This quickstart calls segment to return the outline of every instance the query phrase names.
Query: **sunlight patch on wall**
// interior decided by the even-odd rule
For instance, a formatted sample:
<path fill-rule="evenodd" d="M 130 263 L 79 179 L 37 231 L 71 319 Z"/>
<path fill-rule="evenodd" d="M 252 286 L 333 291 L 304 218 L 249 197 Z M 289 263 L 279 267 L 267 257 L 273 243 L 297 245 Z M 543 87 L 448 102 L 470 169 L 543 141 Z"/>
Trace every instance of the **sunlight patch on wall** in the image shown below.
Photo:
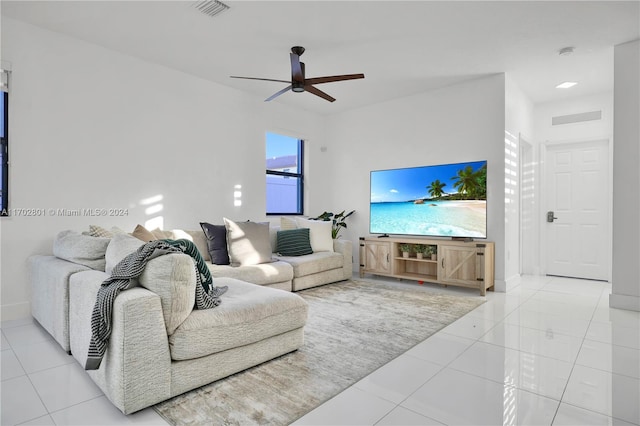
<path fill-rule="evenodd" d="M 145 216 L 151 216 L 145 222 L 144 227 L 150 230 L 157 229 L 163 229 L 164 224 L 164 220 L 161 214 L 163 210 L 163 205 L 161 202 L 163 199 L 163 195 L 159 194 L 154 196 L 143 199 L 140 201 L 140 205 L 145 206 Z"/>
<path fill-rule="evenodd" d="M 242 190 L 242 185 L 238 184 L 234 186 L 233 196 L 234 200 L 234 207 L 238 207 L 242 205 L 242 193 L 241 188 Z"/>

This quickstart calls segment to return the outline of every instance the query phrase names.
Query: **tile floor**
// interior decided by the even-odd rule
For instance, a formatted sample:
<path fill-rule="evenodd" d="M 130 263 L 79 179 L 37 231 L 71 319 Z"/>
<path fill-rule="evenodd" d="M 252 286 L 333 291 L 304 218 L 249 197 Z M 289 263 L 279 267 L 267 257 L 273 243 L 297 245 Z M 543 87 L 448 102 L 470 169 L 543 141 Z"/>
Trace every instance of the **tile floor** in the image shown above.
<path fill-rule="evenodd" d="M 487 293 L 486 303 L 403 354 L 297 421 L 296 425 L 432 425 L 451 424 L 489 425 L 510 424 L 533 425 L 640 425 L 640 313 L 608 308 L 609 283 L 549 277 L 523 277 L 521 285 L 507 293 Z M 100 425 L 123 424 L 162 425 L 167 424 L 150 408 L 126 417 L 109 403 L 76 362 L 33 320 L 19 320 L 1 323 L 1 425 Z M 469 290 L 424 285 L 423 290 L 470 296 Z"/>

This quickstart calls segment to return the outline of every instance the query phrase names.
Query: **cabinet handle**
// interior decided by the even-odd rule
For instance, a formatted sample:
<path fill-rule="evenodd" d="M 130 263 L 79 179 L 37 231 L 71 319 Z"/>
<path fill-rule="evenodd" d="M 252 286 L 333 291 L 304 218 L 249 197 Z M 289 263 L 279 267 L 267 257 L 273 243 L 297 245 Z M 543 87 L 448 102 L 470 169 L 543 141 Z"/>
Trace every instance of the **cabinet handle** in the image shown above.
<path fill-rule="evenodd" d="M 446 267 L 445 266 L 445 260 L 443 256 L 441 263 L 442 268 Z"/>
<path fill-rule="evenodd" d="M 386 261 L 389 262 L 390 261 L 390 257 L 388 256 L 390 256 L 388 252 L 386 258 L 387 258 Z"/>

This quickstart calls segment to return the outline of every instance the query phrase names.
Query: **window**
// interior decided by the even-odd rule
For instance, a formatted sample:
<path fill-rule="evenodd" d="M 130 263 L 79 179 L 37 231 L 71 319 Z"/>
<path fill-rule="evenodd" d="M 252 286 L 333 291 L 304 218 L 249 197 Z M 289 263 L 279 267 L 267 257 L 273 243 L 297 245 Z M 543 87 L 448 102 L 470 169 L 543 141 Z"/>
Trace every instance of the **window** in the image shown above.
<path fill-rule="evenodd" d="M 272 133 L 266 133 L 266 215 L 303 214 L 303 186 L 304 140 Z"/>
<path fill-rule="evenodd" d="M 3 76 L 0 82 L 0 92 L 1 96 L 0 103 L 0 162 L 1 166 L 0 177 L 0 215 L 4 216 L 8 215 L 7 209 L 8 207 L 8 98 L 6 78 L 6 72 L 2 71 Z"/>

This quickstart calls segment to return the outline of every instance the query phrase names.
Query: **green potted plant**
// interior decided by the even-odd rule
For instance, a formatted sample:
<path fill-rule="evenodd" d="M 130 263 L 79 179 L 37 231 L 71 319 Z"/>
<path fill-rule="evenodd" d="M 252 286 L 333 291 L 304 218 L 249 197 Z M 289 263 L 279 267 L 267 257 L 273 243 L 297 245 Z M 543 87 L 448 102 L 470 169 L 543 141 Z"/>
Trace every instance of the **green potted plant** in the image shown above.
<path fill-rule="evenodd" d="M 425 244 L 417 244 L 414 246 L 414 250 L 416 253 L 416 257 L 419 259 L 423 259 L 424 255 L 428 255 L 429 246 Z"/>
<path fill-rule="evenodd" d="M 399 245 L 399 248 L 404 258 L 405 257 L 406 258 L 410 257 L 410 253 L 412 252 L 412 245 L 407 243 L 404 243 Z"/>
<path fill-rule="evenodd" d="M 429 246 L 428 255 L 430 255 L 431 260 L 437 260 L 437 246 L 433 245 L 431 245 Z"/>
<path fill-rule="evenodd" d="M 337 214 L 330 212 L 325 212 L 318 216 L 311 219 L 315 220 L 332 221 L 332 238 L 335 239 L 339 238 L 339 234 L 342 228 L 348 228 L 345 220 L 355 212 L 355 210 L 350 211 L 350 212 L 345 214 L 345 210 Z"/>

